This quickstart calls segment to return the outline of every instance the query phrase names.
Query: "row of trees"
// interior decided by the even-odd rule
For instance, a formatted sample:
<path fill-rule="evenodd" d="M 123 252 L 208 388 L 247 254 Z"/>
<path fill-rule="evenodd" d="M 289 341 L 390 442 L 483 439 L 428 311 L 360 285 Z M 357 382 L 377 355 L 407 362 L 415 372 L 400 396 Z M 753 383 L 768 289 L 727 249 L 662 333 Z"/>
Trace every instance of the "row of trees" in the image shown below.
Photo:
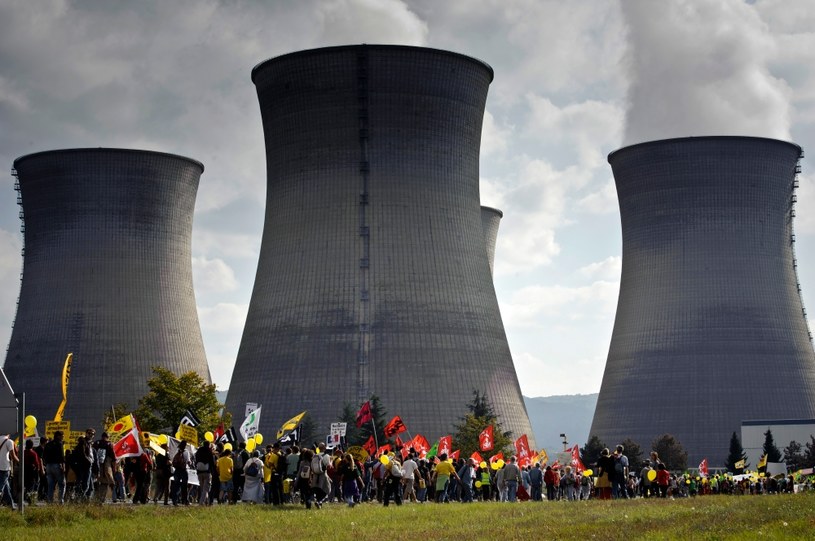
<path fill-rule="evenodd" d="M 809 467 L 815 467 L 815 438 L 810 434 L 810 441 L 803 444 L 793 440 L 781 452 L 775 443 L 772 432 L 769 428 L 764 434 L 765 440 L 762 448 L 763 454 L 767 456 L 767 462 L 776 463 L 785 463 L 789 470 L 794 471 Z M 746 456 L 738 436 L 733 432 L 730 443 L 730 450 L 726 464 L 727 468 L 731 471 L 735 471 L 735 464 L 741 460 L 745 460 Z M 750 464 L 745 464 L 748 469 Z"/>

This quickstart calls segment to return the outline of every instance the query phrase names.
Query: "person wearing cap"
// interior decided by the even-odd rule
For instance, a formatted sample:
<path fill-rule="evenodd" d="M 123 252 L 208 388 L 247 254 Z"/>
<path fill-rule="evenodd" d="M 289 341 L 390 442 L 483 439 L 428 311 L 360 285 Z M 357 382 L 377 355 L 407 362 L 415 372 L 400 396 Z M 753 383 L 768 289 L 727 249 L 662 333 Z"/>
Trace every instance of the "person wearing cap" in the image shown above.
<path fill-rule="evenodd" d="M 52 440 L 46 444 L 43 454 L 43 461 L 45 464 L 48 488 L 47 495 L 47 501 L 52 504 L 55 489 L 58 489 L 58 501 L 60 504 L 64 503 L 65 492 L 66 488 L 66 463 L 63 442 L 64 435 L 62 431 L 55 431 Z"/>

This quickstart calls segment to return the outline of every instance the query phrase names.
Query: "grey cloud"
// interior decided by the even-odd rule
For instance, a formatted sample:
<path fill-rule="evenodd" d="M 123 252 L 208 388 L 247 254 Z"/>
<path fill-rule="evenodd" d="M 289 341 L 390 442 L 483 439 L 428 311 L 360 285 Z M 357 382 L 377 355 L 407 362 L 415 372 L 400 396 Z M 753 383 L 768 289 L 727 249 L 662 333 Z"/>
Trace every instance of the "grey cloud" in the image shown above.
<path fill-rule="evenodd" d="M 767 68 L 775 43 L 755 9 L 741 0 L 706 0 L 663 2 L 632 0 L 621 3 L 628 30 L 630 47 L 628 61 L 630 84 L 625 140 L 627 144 L 668 137 L 721 134 L 764 136 L 785 139 L 790 138 L 789 89 L 785 82 L 774 77 Z"/>

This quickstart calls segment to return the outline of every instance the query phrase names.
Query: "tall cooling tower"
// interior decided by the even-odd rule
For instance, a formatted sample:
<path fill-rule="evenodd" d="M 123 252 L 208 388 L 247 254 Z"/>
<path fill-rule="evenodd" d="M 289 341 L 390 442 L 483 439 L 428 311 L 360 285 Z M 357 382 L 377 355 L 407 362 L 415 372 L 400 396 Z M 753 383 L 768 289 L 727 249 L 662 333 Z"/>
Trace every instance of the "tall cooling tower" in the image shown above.
<path fill-rule="evenodd" d="M 503 216 L 503 212 L 494 208 L 482 206 L 481 211 L 482 226 L 491 275 L 494 269 L 494 261 L 497 238 L 500 222 Z"/>
<path fill-rule="evenodd" d="M 191 267 L 191 232 L 194 204 L 203 164 L 183 157 L 155 152 L 99 148 L 59 150 L 28 155 L 15 160 L 24 228 L 24 267 L 19 302 L 4 369 L 15 391 L 26 391 L 27 409 L 42 419 L 52 419 L 62 398 L 61 375 L 67 353 L 73 353 L 65 417 L 77 429 L 101 425 L 104 413 L 118 402 L 134 408 L 146 392 L 152 366 L 161 366 L 177 373 L 196 371 L 209 383 L 209 374 L 194 298 Z"/>
<path fill-rule="evenodd" d="M 629 436 L 647 450 L 655 437 L 666 432 L 675 435 L 689 453 L 689 466 L 695 466 L 704 458 L 717 465 L 726 462 L 732 432 L 739 433 L 741 420 L 815 418 L 815 356 L 800 295 L 793 246 L 793 218 L 800 146 L 770 139 L 743 137 L 698 137 L 649 142 L 624 148 L 609 154 L 619 198 L 623 239 L 623 262 L 619 301 L 610 349 L 591 431 L 611 446 Z"/>
<path fill-rule="evenodd" d="M 303 51 L 275 58 L 258 65 L 251 74 L 258 92 L 265 134 L 268 181 L 265 224 L 258 271 L 226 406 L 237 418 L 242 418 L 246 401 L 262 404 L 261 431 L 272 433 L 289 417 L 307 408 L 323 431 L 340 417 L 345 402 L 356 408 L 373 393 L 379 396 L 390 415 L 400 415 L 411 433 L 421 433 L 430 438 L 448 434 L 463 415 L 475 389 L 487 394 L 505 428 L 515 435 L 532 434 L 503 327 L 490 272 L 479 205 L 479 149 L 486 94 L 494 73 L 488 65 L 474 59 L 445 51 L 401 46 L 361 45 Z"/>

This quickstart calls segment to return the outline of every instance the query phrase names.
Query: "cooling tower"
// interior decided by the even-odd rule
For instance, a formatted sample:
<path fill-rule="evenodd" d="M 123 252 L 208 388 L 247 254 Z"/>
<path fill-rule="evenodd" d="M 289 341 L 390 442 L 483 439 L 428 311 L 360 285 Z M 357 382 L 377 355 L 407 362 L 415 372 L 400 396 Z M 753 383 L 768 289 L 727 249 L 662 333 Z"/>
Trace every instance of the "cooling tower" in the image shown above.
<path fill-rule="evenodd" d="M 227 401 L 228 410 L 241 419 L 248 401 L 262 404 L 261 432 L 273 434 L 285 420 L 305 409 L 313 415 L 319 433 L 338 420 L 346 402 L 355 409 L 374 393 L 390 415 L 400 415 L 409 431 L 433 438 L 450 433 L 472 400 L 474 389 L 487 394 L 505 428 L 515 435 L 532 434 L 503 327 L 490 272 L 479 205 L 479 150 L 483 112 L 493 69 L 478 60 L 445 51 L 411 47 L 361 45 L 303 51 L 274 58 L 255 67 L 252 76 L 258 92 L 265 135 L 268 180 L 265 223 L 256 280 Z"/>
<path fill-rule="evenodd" d="M 117 403 L 125 403 L 132 409 L 146 392 L 153 365 L 178 373 L 196 371 L 209 383 L 209 373 L 198 321 L 191 272 L 191 231 L 196 193 L 203 167 L 199 162 L 178 156 L 154 152 L 100 148 L 59 150 L 28 155 L 15 160 L 24 230 L 24 267 L 17 312 L 4 369 L 16 392 L 25 391 L 28 410 L 42 420 L 52 419 L 62 398 L 61 375 L 67 353 L 73 353 L 65 417 L 76 430 L 101 425 L 104 413 Z"/>
<path fill-rule="evenodd" d="M 591 431 L 610 446 L 629 436 L 647 451 L 655 437 L 666 432 L 675 435 L 689 453 L 689 466 L 693 467 L 704 458 L 717 465 L 725 464 L 732 432 L 739 433 L 742 420 L 805 418 L 815 417 L 815 356 L 800 295 L 793 246 L 793 218 L 800 146 L 770 139 L 743 137 L 698 137 L 649 142 L 624 148 L 609 154 L 619 198 L 623 240 L 622 276 L 615 325 Z"/>
<path fill-rule="evenodd" d="M 494 268 L 494 263 L 495 251 L 499 226 L 503 215 L 503 211 L 489 207 L 481 206 L 481 216 L 484 239 L 486 247 L 491 276 L 493 274 Z"/>

